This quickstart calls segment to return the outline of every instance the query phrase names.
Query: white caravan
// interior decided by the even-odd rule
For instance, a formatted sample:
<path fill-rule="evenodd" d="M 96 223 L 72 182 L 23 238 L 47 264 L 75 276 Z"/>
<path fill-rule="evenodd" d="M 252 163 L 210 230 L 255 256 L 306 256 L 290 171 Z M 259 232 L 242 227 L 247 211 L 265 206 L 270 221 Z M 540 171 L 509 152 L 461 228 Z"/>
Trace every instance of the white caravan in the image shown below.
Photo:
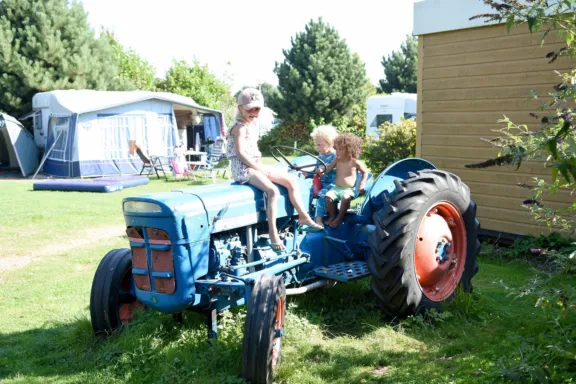
<path fill-rule="evenodd" d="M 416 118 L 416 105 L 417 95 L 406 93 L 393 93 L 390 95 L 378 95 L 370 97 L 367 102 L 367 135 L 371 135 L 378 136 L 378 127 L 385 122 L 389 122 L 396 123 L 401 121 L 401 117 L 407 119 L 412 118 Z"/>

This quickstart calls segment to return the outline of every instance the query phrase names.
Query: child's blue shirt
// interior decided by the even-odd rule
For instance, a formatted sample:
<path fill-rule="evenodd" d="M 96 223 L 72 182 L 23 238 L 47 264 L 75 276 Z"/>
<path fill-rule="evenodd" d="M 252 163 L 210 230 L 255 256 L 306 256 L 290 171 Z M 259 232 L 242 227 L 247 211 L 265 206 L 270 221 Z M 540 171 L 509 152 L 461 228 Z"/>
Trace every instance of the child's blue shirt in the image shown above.
<path fill-rule="evenodd" d="M 336 168 L 335 168 L 321 176 L 321 182 L 323 187 L 331 184 L 335 184 L 336 176 Z M 321 159 L 327 166 L 335 160 L 336 156 L 336 151 L 324 155 L 318 154 L 317 157 Z M 319 163 L 314 169 L 314 171 L 320 167 Z"/>

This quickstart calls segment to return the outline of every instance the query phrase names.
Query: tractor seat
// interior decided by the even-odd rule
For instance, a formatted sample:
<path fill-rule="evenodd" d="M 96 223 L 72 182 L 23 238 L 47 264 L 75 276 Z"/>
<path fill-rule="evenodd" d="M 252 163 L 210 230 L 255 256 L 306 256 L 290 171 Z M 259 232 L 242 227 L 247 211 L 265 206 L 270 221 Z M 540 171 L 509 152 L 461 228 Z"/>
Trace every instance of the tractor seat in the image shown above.
<path fill-rule="evenodd" d="M 354 188 L 356 192 L 357 196 L 357 197 L 352 200 L 353 201 L 359 198 L 360 196 L 358 191 L 360 180 L 361 182 L 362 174 L 358 171 L 356 182 Z M 365 189 L 365 193 L 369 190 L 373 183 L 373 177 L 372 173 L 368 172 L 368 175 L 366 181 Z M 319 197 L 314 197 L 312 198 L 316 199 Z"/>

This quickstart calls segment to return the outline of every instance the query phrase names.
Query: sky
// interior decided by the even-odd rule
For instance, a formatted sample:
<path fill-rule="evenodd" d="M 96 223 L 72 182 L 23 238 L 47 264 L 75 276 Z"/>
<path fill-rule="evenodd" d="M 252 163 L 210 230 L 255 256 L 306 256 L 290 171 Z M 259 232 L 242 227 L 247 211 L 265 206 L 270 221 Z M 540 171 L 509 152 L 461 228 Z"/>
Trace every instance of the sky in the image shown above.
<path fill-rule="evenodd" d="M 131 48 L 155 67 L 158 77 L 162 77 L 170 67 L 173 59 L 185 60 L 192 63 L 195 57 L 202 64 L 207 64 L 214 74 L 232 84 L 232 93 L 244 85 L 255 85 L 264 81 L 275 85 L 279 82 L 273 71 L 275 63 L 284 60 L 282 50 L 291 48 L 291 39 L 298 32 L 302 32 L 309 21 L 320 17 L 336 29 L 352 51 L 358 53 L 366 66 L 367 75 L 375 86 L 384 75 L 381 61 L 383 56 L 399 49 L 407 34 L 411 34 L 413 27 L 413 5 L 416 0 L 360 0 L 356 1 L 294 0 L 289 1 L 263 0 L 242 1 L 224 0 L 164 0 L 160 1 L 144 0 L 82 0 L 91 26 L 98 32 L 101 25 L 113 31 L 117 38 L 123 45 Z"/>

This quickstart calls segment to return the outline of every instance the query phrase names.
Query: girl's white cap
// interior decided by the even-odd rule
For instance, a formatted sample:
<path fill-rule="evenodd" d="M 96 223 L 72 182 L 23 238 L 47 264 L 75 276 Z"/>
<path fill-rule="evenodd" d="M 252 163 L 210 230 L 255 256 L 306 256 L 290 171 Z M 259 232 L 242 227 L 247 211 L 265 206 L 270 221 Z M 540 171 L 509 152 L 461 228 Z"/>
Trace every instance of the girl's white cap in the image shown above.
<path fill-rule="evenodd" d="M 264 104 L 264 99 L 262 93 L 258 89 L 252 88 L 246 88 L 242 90 L 238 97 L 238 104 L 242 106 L 247 110 L 249 110 L 256 107 L 263 108 Z"/>

